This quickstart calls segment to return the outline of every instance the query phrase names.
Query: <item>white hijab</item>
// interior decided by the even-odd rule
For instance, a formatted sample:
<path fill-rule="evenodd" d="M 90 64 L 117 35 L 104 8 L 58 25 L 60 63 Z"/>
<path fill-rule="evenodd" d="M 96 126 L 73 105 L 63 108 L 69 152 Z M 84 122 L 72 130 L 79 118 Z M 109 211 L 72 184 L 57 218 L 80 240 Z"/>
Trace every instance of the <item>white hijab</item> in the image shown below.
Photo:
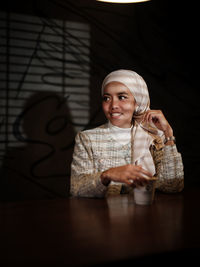
<path fill-rule="evenodd" d="M 150 107 L 150 101 L 148 89 L 146 84 L 143 78 L 135 72 L 130 70 L 118 70 L 112 72 L 106 76 L 102 84 L 102 94 L 103 96 L 105 86 L 112 82 L 119 82 L 124 84 L 130 91 L 133 95 L 136 101 L 137 105 L 136 109 L 133 115 L 135 121 L 135 125 L 133 131 L 133 160 L 132 164 L 138 165 L 142 165 L 142 167 L 150 172 L 154 175 L 155 173 L 155 166 L 149 148 L 153 141 L 153 137 L 147 132 L 150 132 L 155 134 L 159 134 L 158 129 L 154 125 L 144 124 L 142 120 L 145 113 Z"/>

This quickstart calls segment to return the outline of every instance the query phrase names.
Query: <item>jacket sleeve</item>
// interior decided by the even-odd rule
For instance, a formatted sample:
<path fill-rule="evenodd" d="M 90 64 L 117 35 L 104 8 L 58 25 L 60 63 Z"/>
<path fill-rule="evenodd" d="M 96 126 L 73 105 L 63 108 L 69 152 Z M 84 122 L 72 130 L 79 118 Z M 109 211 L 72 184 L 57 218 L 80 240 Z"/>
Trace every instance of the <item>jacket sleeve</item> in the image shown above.
<path fill-rule="evenodd" d="M 184 177 L 183 164 L 181 155 L 177 150 L 176 144 L 171 146 L 164 146 L 161 148 L 151 148 L 151 150 L 155 165 L 156 169 L 156 173 L 158 180 L 156 184 L 157 189 L 161 191 L 170 193 L 183 191 L 184 185 Z"/>
<path fill-rule="evenodd" d="M 71 166 L 71 179 L 70 192 L 71 196 L 82 197 L 104 197 L 107 190 L 107 187 L 102 184 L 100 177 L 101 173 L 96 171 L 94 167 L 94 161 L 93 157 L 92 152 L 91 142 L 88 136 L 82 132 L 77 134 L 75 140 L 75 144 L 72 163 Z"/>

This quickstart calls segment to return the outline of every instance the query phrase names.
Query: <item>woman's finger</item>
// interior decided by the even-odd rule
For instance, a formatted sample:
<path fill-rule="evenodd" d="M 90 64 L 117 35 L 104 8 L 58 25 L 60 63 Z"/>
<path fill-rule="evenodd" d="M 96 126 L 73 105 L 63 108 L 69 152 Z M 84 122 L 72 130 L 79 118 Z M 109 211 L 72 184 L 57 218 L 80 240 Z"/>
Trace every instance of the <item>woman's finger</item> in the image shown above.
<path fill-rule="evenodd" d="M 158 110 L 148 110 L 144 116 L 144 120 L 148 122 L 152 122 L 150 121 L 157 119 L 158 121 L 161 117 L 162 119 L 163 114 L 162 111 Z"/>
<path fill-rule="evenodd" d="M 148 171 L 141 167 L 143 166 L 139 165 L 134 167 L 137 167 L 135 168 L 136 170 L 136 175 L 140 177 L 141 178 L 151 178 L 152 176 L 152 174 Z"/>

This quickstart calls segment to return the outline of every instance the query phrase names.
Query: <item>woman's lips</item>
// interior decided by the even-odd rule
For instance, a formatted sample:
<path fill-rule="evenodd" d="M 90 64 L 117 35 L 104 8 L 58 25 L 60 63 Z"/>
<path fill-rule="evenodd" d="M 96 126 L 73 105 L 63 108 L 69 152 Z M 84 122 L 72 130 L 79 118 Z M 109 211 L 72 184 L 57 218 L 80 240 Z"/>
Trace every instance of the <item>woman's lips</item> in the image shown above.
<path fill-rule="evenodd" d="M 111 117 L 118 117 L 123 113 L 118 113 L 114 112 L 116 113 L 110 113 Z"/>

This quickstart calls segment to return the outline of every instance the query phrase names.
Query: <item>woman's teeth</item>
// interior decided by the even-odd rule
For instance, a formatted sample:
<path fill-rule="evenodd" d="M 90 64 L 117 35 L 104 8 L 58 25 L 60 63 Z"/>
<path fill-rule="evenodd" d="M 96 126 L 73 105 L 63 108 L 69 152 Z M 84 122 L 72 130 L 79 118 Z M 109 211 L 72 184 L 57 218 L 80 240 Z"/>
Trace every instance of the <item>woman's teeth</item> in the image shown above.
<path fill-rule="evenodd" d="M 121 113 L 111 113 L 112 118 L 113 117 L 116 117 L 121 115 Z"/>

